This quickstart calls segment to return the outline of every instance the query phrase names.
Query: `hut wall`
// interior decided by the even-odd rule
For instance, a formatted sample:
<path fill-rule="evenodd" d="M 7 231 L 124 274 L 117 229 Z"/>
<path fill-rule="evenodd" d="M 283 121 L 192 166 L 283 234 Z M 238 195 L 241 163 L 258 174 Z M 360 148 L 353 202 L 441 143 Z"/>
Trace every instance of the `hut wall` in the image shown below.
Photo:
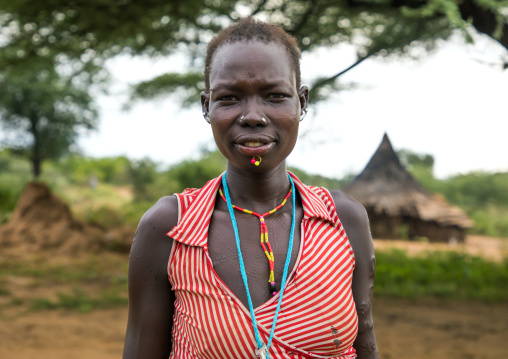
<path fill-rule="evenodd" d="M 410 230 L 409 237 L 412 239 L 416 237 L 427 237 L 430 242 L 459 243 L 464 243 L 465 237 L 465 230 L 460 228 L 456 226 L 440 226 L 437 222 L 431 221 L 423 221 L 419 219 L 412 219 L 410 223 Z"/>
<path fill-rule="evenodd" d="M 382 239 L 395 239 L 400 238 L 400 229 L 402 222 L 402 217 L 391 217 L 384 214 L 376 214 L 371 211 L 367 210 L 369 218 L 372 237 Z"/>
<path fill-rule="evenodd" d="M 418 237 L 426 237 L 431 242 L 456 243 L 463 243 L 465 239 L 465 230 L 455 226 L 442 226 L 433 221 L 425 221 L 407 216 L 389 216 L 383 213 L 377 214 L 367 208 L 372 236 L 373 238 L 384 239 L 399 239 L 404 238 L 403 232 L 407 233 L 407 239 L 413 240 Z"/>

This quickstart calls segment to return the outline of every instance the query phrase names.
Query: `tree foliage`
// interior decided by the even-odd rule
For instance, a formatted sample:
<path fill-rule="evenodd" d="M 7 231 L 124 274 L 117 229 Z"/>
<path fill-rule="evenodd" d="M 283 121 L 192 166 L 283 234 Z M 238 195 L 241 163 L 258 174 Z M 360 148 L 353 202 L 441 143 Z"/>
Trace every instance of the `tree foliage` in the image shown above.
<path fill-rule="evenodd" d="M 405 149 L 397 150 L 397 155 L 401 161 L 407 169 L 411 169 L 418 166 L 426 168 L 431 172 L 433 171 L 434 161 L 434 157 L 429 154 L 422 154 L 416 153 L 410 150 Z"/>
<path fill-rule="evenodd" d="M 72 80 L 61 77 L 54 68 L 38 68 L 34 66 L 22 72 L 12 71 L 4 71 L 0 76 L 0 123 L 4 130 L 4 145 L 29 157 L 32 164 L 32 174 L 37 179 L 41 173 L 41 163 L 47 159 L 57 158 L 69 151 L 80 131 L 94 129 L 97 114 L 92 105 L 92 99 L 88 92 L 75 85 Z"/>
<path fill-rule="evenodd" d="M 484 208 L 489 205 L 491 205 L 508 208 L 508 173 L 498 172 L 500 173 L 472 172 L 472 173 L 457 175 L 450 178 L 445 181 L 446 185 L 444 189 L 446 197 L 455 203 L 465 207 L 474 208 Z"/>
<path fill-rule="evenodd" d="M 57 162 L 59 172 L 67 173 L 67 179 L 76 184 L 85 185 L 90 183 L 90 177 L 95 176 L 98 182 L 119 185 L 125 185 L 132 182 L 132 177 L 130 172 L 132 167 L 131 161 L 126 156 L 94 158 L 84 157 L 74 152 L 71 156 L 66 156 Z"/>
<path fill-rule="evenodd" d="M 133 98 L 145 98 L 187 87 L 185 98 L 196 96 L 205 44 L 216 31 L 243 16 L 252 15 L 282 26 L 297 38 L 303 51 L 310 51 L 317 47 L 347 42 L 353 44 L 357 51 L 357 60 L 352 67 L 372 55 L 385 56 L 395 53 L 407 53 L 414 45 L 430 49 L 436 39 L 449 37 L 453 30 L 459 29 L 469 38 L 470 24 L 478 31 L 493 37 L 508 49 L 508 0 L 267 0 L 247 1 L 243 0 L 207 1 L 188 0 L 184 2 L 155 0 L 121 0 L 110 3 L 100 0 L 78 1 L 56 0 L 43 2 L 0 0 L 0 23 L 3 48 L 0 57 L 0 64 L 11 66 L 38 61 L 57 63 L 72 63 L 73 71 L 93 80 L 105 60 L 121 53 L 144 54 L 151 56 L 167 55 L 179 51 L 189 55 L 189 75 L 174 73 L 144 83 L 133 89 Z M 323 92 L 333 90 L 342 69 L 330 69 L 330 76 L 314 80 L 312 97 L 320 99 Z"/>

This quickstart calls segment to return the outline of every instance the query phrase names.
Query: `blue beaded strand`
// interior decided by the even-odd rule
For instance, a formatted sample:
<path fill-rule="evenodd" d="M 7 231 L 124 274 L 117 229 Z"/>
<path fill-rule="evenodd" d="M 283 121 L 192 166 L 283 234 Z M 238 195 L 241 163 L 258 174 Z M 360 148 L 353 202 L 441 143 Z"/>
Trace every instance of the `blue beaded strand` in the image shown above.
<path fill-rule="evenodd" d="M 247 276 L 241 251 L 240 242 L 236 220 L 233 207 L 232 206 L 226 179 L 226 172 L 224 172 L 222 179 L 224 193 L 234 232 L 239 259 L 240 269 L 247 296 L 250 314 L 257 344 L 260 350 L 264 344 L 261 339 L 257 325 L 251 298 L 248 286 Z M 292 211 L 292 217 L 291 228 L 288 246 L 288 250 L 285 263 L 282 277 L 280 294 L 271 329 L 270 334 L 266 348 L 266 358 L 269 359 L 269 349 L 271 345 L 276 324 L 277 319 L 283 296 L 290 262 L 293 243 L 295 223 L 295 191 L 294 182 L 288 173 L 288 177 L 291 184 L 292 192 L 292 202 L 293 206 Z"/>

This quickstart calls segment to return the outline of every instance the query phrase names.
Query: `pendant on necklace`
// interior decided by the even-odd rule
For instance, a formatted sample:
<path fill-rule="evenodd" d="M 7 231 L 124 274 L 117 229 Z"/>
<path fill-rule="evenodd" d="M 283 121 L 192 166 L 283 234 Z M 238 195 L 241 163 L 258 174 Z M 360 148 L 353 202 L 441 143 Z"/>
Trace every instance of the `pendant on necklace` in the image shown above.
<path fill-rule="evenodd" d="M 255 351 L 255 353 L 258 358 L 265 359 L 267 358 L 267 349 L 266 344 L 262 344 L 264 345 L 260 348 L 257 348 Z"/>

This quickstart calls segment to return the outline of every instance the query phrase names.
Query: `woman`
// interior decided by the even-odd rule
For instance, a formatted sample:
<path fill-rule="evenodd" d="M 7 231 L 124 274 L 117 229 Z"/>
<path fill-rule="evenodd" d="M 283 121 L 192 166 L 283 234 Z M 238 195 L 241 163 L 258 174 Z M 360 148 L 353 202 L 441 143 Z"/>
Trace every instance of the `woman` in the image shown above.
<path fill-rule="evenodd" d="M 204 118 L 209 122 L 218 148 L 228 161 L 226 174 L 208 182 L 203 188 L 160 199 L 142 218 L 132 244 L 129 273 L 129 317 L 123 358 L 355 358 L 376 358 L 377 352 L 371 312 L 371 303 L 375 263 L 367 216 L 362 206 L 341 192 L 306 186 L 286 171 L 285 160 L 295 146 L 300 121 L 307 111 L 308 88 L 300 85 L 299 52 L 295 39 L 278 27 L 246 18 L 222 31 L 209 43 L 205 66 L 205 90 L 201 96 Z"/>

